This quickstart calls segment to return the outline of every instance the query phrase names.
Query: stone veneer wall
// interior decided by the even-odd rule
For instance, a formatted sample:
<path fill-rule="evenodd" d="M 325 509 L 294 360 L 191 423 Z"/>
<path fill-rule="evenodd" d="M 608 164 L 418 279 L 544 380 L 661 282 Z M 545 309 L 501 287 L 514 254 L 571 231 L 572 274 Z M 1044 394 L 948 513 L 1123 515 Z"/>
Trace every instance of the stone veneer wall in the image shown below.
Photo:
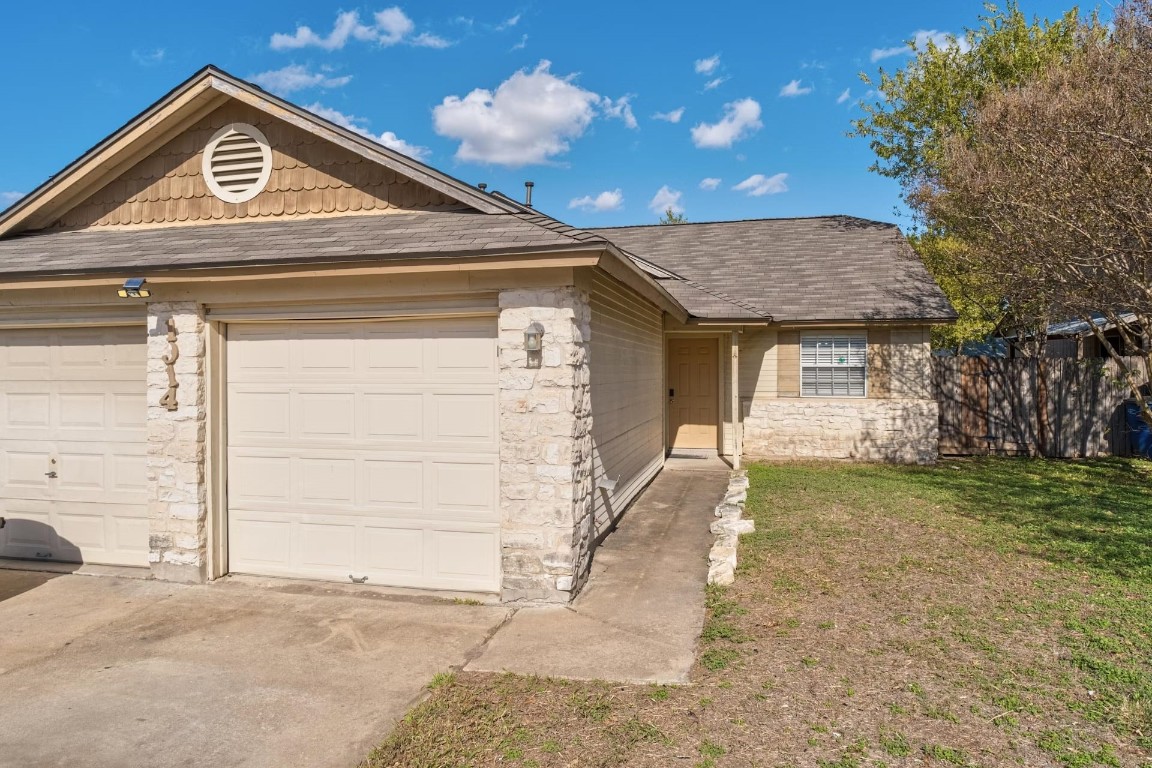
<path fill-rule="evenodd" d="M 192 302 L 158 303 L 148 306 L 147 403 L 147 480 L 149 489 L 150 547 L 149 560 L 155 577 L 167 581 L 200 582 L 206 579 L 206 490 L 204 465 L 206 432 L 205 383 L 204 375 L 205 325 L 202 307 Z M 164 358 L 170 354 L 167 323 L 169 318 L 174 319 L 179 355 L 174 367 L 179 385 L 177 392 L 178 410 L 170 411 L 159 403 L 167 391 L 169 381 Z"/>
<path fill-rule="evenodd" d="M 937 459 L 939 435 L 937 402 L 931 400 L 909 399 L 868 399 L 765 398 L 752 400 L 744 423 L 743 457 L 750 460 L 812 458 L 880 460 L 902 463 L 931 463 Z"/>
<path fill-rule="evenodd" d="M 589 377 L 590 308 L 588 294 L 574 287 L 533 290 L 504 290 L 500 295 L 498 351 L 500 399 L 500 428 L 503 601 L 567 602 L 587 578 L 592 538 L 592 452 Z M 535 321 L 545 327 L 541 367 L 529 369 L 524 344 L 524 329 Z"/>

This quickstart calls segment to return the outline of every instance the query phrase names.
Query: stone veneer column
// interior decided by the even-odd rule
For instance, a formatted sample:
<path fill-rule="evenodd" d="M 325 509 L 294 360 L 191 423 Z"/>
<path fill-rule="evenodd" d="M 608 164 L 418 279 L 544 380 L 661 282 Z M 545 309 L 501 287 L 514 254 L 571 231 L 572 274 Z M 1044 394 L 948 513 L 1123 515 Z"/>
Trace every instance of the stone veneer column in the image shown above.
<path fill-rule="evenodd" d="M 149 559 L 154 577 L 166 581 L 199 582 L 206 580 L 207 559 L 205 459 L 206 426 L 204 365 L 205 329 L 203 307 L 191 302 L 159 302 L 148 305 L 147 417 L 147 476 L 149 491 L 148 511 L 150 520 Z M 179 355 L 174 367 L 179 385 L 176 393 L 178 408 L 171 412 L 159 403 L 168 390 L 169 379 L 164 358 L 170 354 L 167 320 L 174 319 Z"/>
<path fill-rule="evenodd" d="M 592 460 L 589 378 L 590 307 L 587 294 L 572 286 L 553 289 L 503 291 L 500 295 L 498 354 L 499 366 L 503 601 L 567 602 L 576 593 L 587 576 L 592 532 L 591 464 Z M 541 367 L 528 369 L 524 341 L 524 329 L 535 321 L 545 328 Z"/>

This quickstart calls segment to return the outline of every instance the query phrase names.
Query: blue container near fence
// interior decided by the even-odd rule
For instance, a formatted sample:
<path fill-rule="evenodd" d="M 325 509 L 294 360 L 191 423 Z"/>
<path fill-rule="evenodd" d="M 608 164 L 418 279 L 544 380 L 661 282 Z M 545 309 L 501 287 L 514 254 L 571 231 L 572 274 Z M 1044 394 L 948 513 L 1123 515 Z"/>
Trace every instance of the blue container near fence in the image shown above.
<path fill-rule="evenodd" d="M 1125 407 L 1130 447 L 1133 455 L 1152 459 L 1152 427 L 1143 418 L 1139 402 L 1135 400 L 1125 401 Z M 1148 402 L 1152 405 L 1152 399 Z"/>

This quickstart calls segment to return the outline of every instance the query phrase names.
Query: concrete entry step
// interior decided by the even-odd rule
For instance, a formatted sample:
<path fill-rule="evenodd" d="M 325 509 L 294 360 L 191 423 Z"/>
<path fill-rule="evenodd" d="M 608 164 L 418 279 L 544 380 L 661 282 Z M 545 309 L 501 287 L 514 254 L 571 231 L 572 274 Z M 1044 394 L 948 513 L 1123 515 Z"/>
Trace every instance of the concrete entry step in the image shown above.
<path fill-rule="evenodd" d="M 694 661 L 696 644 L 703 624 L 708 552 L 713 539 L 708 526 L 715 520 L 714 509 L 723 497 L 730 477 L 727 471 L 677 472 L 662 472 L 625 514 L 618 527 L 595 552 L 589 584 L 569 607 L 523 608 L 493 636 L 481 654 L 466 666 L 467 671 L 509 672 L 581 679 L 603 679 L 630 682 L 687 683 Z"/>

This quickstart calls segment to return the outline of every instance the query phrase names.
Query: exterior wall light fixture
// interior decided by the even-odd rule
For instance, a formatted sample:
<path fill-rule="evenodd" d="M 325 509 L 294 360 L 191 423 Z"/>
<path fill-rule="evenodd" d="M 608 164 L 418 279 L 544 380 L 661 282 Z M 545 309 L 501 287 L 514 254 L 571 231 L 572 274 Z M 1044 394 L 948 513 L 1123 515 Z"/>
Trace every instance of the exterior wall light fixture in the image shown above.
<path fill-rule="evenodd" d="M 542 359 L 542 341 L 544 333 L 544 328 L 538 323 L 534 322 L 524 330 L 524 336 L 525 340 L 524 347 L 527 354 L 527 368 L 537 368 L 541 367 Z"/>
<path fill-rule="evenodd" d="M 147 298 L 151 296 L 150 290 L 144 287 L 146 280 L 145 278 L 128 278 L 125 282 L 122 288 L 117 291 L 120 298 L 130 299 Z"/>

